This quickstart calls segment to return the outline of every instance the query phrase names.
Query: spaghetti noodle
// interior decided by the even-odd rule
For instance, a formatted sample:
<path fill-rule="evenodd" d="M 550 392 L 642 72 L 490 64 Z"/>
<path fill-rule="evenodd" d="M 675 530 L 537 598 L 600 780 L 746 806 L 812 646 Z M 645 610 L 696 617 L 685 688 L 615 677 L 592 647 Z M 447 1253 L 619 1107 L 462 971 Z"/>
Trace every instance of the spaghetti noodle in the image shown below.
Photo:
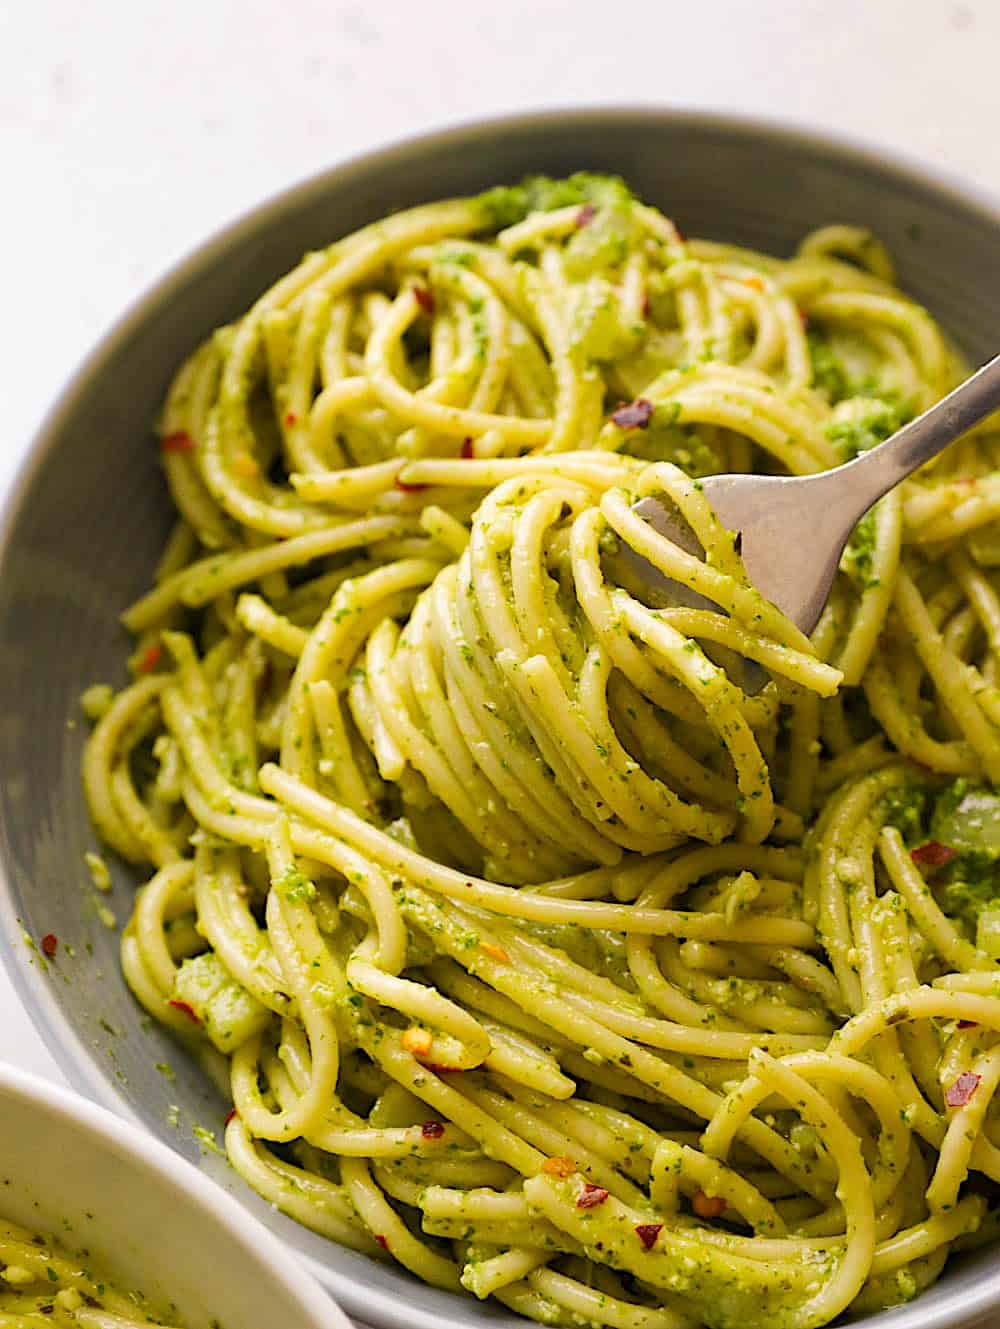
<path fill-rule="evenodd" d="M 988 786 L 1000 777 L 997 433 L 983 428 L 880 502 L 853 535 L 827 609 L 811 641 L 756 593 L 697 481 L 719 470 L 817 472 L 872 446 L 958 381 L 963 366 L 929 315 L 895 288 L 890 258 L 867 232 L 840 225 L 813 233 L 790 261 L 682 236 L 614 179 L 577 175 L 401 212 L 313 254 L 195 352 L 172 385 L 160 428 L 163 463 L 178 517 L 151 591 L 126 611 L 135 680 L 114 697 L 98 694 L 83 776 L 96 829 L 126 861 L 154 866 L 121 941 L 125 977 L 148 1012 L 226 1069 L 233 1096 L 225 1143 L 233 1167 L 265 1197 L 312 1229 L 445 1288 L 493 1298 L 539 1322 L 659 1329 L 824 1325 L 840 1313 L 903 1302 L 937 1277 L 950 1251 L 990 1235 L 989 1181 L 999 1181 L 1000 904 L 990 888 L 1000 823 Z M 619 553 L 625 542 L 723 612 L 648 604 Z M 631 508 L 646 493 L 675 502 L 707 551 L 702 563 L 649 530 Z M 739 688 L 733 656 L 755 661 L 771 680 L 757 696 Z"/>
<path fill-rule="evenodd" d="M 140 1329 L 152 1325 L 166 1325 L 139 1292 L 118 1290 L 93 1263 L 87 1251 L 72 1255 L 50 1240 L 0 1219 L 0 1328 L 19 1329 L 43 1325 L 59 1329 Z"/>

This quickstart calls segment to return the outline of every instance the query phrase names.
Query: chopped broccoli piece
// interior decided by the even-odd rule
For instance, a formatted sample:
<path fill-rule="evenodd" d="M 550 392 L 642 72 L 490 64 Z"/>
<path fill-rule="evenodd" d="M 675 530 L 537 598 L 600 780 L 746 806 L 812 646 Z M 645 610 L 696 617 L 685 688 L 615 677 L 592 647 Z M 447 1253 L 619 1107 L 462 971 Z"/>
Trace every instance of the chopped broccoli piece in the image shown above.
<path fill-rule="evenodd" d="M 572 235 L 566 246 L 564 258 L 565 269 L 570 279 L 580 279 L 592 274 L 599 274 L 622 264 L 636 241 L 636 228 L 628 205 L 616 204 L 598 210 L 590 221 Z"/>
<path fill-rule="evenodd" d="M 840 401 L 834 415 L 834 419 L 826 430 L 827 437 L 834 442 L 843 460 L 847 461 L 879 444 L 896 432 L 909 417 L 899 403 L 876 397 L 859 396 Z"/>
<path fill-rule="evenodd" d="M 583 283 L 576 298 L 571 327 L 571 344 L 574 350 L 585 362 L 614 361 L 633 352 L 642 332 L 624 319 L 620 302 L 613 287 L 607 280 L 595 276 Z"/>
<path fill-rule="evenodd" d="M 834 405 L 848 395 L 848 375 L 843 363 L 833 350 L 826 338 L 817 333 L 811 332 L 807 336 L 807 342 L 812 364 L 814 388 L 823 393 Z"/>
<path fill-rule="evenodd" d="M 958 852 L 942 872 L 940 885 L 935 880 L 935 892 L 945 912 L 964 921 L 978 933 L 979 922 L 986 913 L 1000 910 L 1000 796 L 965 779 L 959 779 L 940 794 L 935 803 L 930 826 L 930 837 Z M 983 927 L 984 940 L 992 929 L 992 920 L 987 920 Z"/>
<path fill-rule="evenodd" d="M 233 978 L 215 952 L 207 952 L 194 958 L 185 960 L 178 971 L 174 983 L 174 998 L 190 1007 L 201 1022 L 211 1041 L 221 1052 L 230 1054 L 250 1037 L 263 1031 L 272 1017 L 269 1010 Z"/>
<path fill-rule="evenodd" d="M 478 201 L 482 207 L 486 229 L 502 229 L 517 223 L 533 212 L 554 210 L 565 207 L 590 203 L 597 207 L 629 204 L 635 197 L 619 177 L 586 172 L 579 172 L 565 179 L 554 179 L 544 176 L 529 176 L 517 185 L 496 187 L 480 195 Z"/>
<path fill-rule="evenodd" d="M 969 781 L 960 779 L 954 782 L 936 801 L 930 832 L 934 838 L 956 850 L 973 852 L 1000 859 L 1000 796 L 987 789 L 972 785 Z"/>
<path fill-rule="evenodd" d="M 927 839 L 925 828 L 925 818 L 927 806 L 927 791 L 919 786 L 904 786 L 890 791 L 884 803 L 884 814 L 886 823 L 897 828 L 908 846 L 918 845 Z"/>

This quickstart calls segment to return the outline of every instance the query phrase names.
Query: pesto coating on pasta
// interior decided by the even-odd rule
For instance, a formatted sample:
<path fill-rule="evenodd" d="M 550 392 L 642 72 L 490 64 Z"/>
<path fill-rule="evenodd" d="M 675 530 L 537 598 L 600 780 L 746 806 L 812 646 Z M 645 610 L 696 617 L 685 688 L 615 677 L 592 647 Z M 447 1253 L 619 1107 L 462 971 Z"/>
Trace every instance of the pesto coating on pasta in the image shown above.
<path fill-rule="evenodd" d="M 995 1234 L 988 1182 L 1000 1182 L 1000 796 L 1000 432 L 986 424 L 880 501 L 852 535 L 824 616 L 809 639 L 754 589 L 699 480 L 718 472 L 816 473 L 876 445 L 962 379 L 965 365 L 931 316 L 896 287 L 891 257 L 867 230 L 835 224 L 808 235 L 790 259 L 689 238 L 615 178 L 582 174 L 401 211 L 308 256 L 180 367 L 159 420 L 159 448 L 177 519 L 151 589 L 122 615 L 135 640 L 130 684 L 113 695 L 91 687 L 84 782 L 96 831 L 123 860 L 149 872 L 122 938 L 123 971 L 141 1005 L 221 1072 L 233 1095 L 224 1141 L 232 1166 L 269 1201 L 313 1230 L 443 1288 L 497 1301 L 542 1324 L 637 1329 L 817 1329 L 841 1315 L 903 1303 L 937 1278 L 949 1254 Z M 655 603 L 630 574 L 625 544 L 717 609 Z M 677 506 L 705 551 L 701 560 L 652 531 L 632 510 L 648 494 Z M 764 689 L 744 692 L 745 660 L 766 672 Z"/>
<path fill-rule="evenodd" d="M 89 1250 L 70 1251 L 47 1236 L 27 1230 L 0 1217 L 0 1329 L 33 1329 L 37 1326 L 49 1326 L 53 1329 L 146 1329 L 150 1326 L 179 1326 L 172 1305 L 162 1319 L 160 1309 L 152 1306 L 140 1291 L 118 1286 L 93 1259 Z"/>

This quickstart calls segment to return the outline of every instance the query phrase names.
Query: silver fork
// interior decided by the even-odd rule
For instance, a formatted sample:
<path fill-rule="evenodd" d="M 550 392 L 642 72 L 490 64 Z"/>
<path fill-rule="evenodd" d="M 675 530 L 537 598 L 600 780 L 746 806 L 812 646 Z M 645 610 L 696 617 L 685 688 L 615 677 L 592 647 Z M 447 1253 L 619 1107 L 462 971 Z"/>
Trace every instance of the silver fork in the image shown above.
<path fill-rule="evenodd" d="M 726 474 L 703 479 L 703 492 L 724 527 L 738 534 L 740 552 L 749 578 L 760 592 L 808 635 L 815 628 L 829 595 L 843 550 L 856 524 L 879 498 L 1000 406 L 1000 354 L 944 398 L 879 445 L 831 471 L 800 477 Z M 666 576 L 628 545 L 622 551 L 654 603 L 719 608 Z M 653 498 L 643 498 L 633 508 L 658 531 L 689 552 L 701 556 L 704 551 L 682 516 Z M 754 666 L 754 677 L 745 679 L 745 690 L 756 690 L 767 677 Z"/>

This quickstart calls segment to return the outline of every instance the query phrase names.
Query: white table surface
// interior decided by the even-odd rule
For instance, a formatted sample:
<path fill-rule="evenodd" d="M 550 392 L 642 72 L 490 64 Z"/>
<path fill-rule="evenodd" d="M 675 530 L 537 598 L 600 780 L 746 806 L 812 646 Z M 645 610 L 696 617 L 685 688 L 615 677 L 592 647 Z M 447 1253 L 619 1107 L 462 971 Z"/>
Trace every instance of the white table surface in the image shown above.
<path fill-rule="evenodd" d="M 857 134 L 945 165 L 1000 194 L 1000 87 L 995 70 L 1000 41 L 1000 0 L 504 0 L 147 0 L 103 0 L 82 6 L 70 0 L 11 0 L 0 6 L 0 300 L 0 490 L 7 485 L 44 409 L 77 361 L 126 303 L 201 238 L 271 192 L 352 153 L 426 128 L 506 110 L 589 103 L 656 102 L 762 113 Z M 0 1058 L 60 1080 L 61 1076 L 0 969 Z"/>

